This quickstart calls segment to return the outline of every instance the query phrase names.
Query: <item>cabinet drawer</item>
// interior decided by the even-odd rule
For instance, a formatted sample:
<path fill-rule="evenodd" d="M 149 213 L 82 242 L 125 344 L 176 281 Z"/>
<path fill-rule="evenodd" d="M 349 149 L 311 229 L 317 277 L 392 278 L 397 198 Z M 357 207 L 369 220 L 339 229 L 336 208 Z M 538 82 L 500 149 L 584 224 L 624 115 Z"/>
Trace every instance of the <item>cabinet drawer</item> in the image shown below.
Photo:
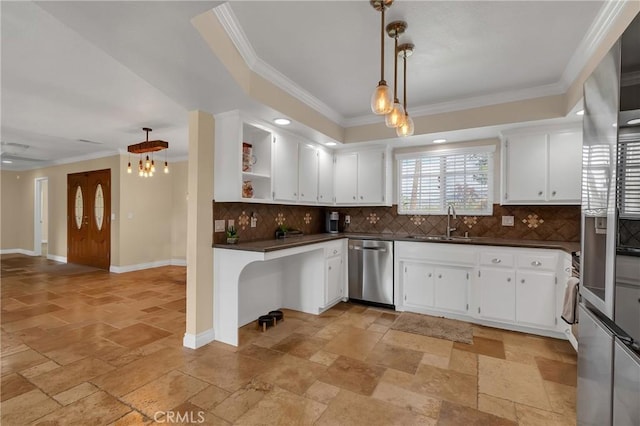
<path fill-rule="evenodd" d="M 343 250 L 343 246 L 342 242 L 336 242 L 338 243 L 334 243 L 328 244 L 325 248 L 325 257 L 329 257 L 338 256 L 342 255 Z"/>
<path fill-rule="evenodd" d="M 510 253 L 502 252 L 490 252 L 482 252 L 480 255 L 480 264 L 489 266 L 498 267 L 514 267 L 514 255 Z"/>
<path fill-rule="evenodd" d="M 539 270 L 554 271 L 557 266 L 557 258 L 555 255 L 547 254 L 519 254 L 517 260 L 517 268 L 523 268 Z"/>

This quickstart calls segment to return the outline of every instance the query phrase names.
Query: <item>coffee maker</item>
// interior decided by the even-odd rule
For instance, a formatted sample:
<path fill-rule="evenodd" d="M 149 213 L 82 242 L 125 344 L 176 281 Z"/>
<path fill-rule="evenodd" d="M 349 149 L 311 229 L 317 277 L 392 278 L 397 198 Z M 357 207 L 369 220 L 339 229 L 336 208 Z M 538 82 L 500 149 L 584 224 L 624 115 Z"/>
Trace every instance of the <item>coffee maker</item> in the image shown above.
<path fill-rule="evenodd" d="M 335 212 L 327 212 L 326 215 L 326 232 L 329 233 L 335 234 L 339 233 L 338 224 L 339 226 L 339 213 L 334 211 Z"/>

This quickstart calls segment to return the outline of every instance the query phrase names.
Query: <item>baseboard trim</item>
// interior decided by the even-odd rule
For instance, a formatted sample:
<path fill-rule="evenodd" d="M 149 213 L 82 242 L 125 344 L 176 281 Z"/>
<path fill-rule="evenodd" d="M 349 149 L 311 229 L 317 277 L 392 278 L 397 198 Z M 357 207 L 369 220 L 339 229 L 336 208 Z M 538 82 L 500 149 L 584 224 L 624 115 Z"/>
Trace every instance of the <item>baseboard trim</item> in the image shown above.
<path fill-rule="evenodd" d="M 52 260 L 63 263 L 67 263 L 67 258 L 63 256 L 59 256 L 55 255 L 47 254 L 47 259 Z"/>
<path fill-rule="evenodd" d="M 1 251 L 0 249 L 0 254 L 21 254 L 29 256 L 36 256 L 38 255 L 34 251 L 22 249 L 2 249 Z"/>
<path fill-rule="evenodd" d="M 167 259 L 169 260 L 164 260 L 123 266 L 117 266 L 111 265 L 108 271 L 115 273 L 123 273 L 136 271 L 148 269 L 165 266 L 186 266 L 186 260 L 180 259 Z"/>
<path fill-rule="evenodd" d="M 188 348 L 195 349 L 199 348 L 215 340 L 215 336 L 214 329 L 212 328 L 196 335 L 189 333 L 185 333 L 183 340 L 183 346 Z"/>

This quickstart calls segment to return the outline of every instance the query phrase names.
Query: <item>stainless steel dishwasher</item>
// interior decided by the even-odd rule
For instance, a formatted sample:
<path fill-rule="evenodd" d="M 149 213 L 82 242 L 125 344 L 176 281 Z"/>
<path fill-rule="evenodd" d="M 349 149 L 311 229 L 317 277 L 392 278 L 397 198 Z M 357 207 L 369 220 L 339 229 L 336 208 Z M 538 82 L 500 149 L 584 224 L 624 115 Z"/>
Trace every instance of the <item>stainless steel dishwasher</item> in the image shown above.
<path fill-rule="evenodd" d="M 348 273 L 349 299 L 373 305 L 388 307 L 395 309 L 393 289 L 393 241 L 388 241 L 357 239 L 349 239 L 348 248 Z"/>

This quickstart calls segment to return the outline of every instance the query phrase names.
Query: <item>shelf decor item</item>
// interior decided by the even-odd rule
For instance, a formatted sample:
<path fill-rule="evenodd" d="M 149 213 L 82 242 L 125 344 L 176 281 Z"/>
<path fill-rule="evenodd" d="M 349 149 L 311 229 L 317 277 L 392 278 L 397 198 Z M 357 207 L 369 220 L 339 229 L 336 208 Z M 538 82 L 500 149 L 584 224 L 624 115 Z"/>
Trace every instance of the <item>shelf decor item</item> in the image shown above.
<path fill-rule="evenodd" d="M 243 181 L 242 190 L 242 197 L 245 198 L 253 198 L 254 194 L 254 192 L 253 185 L 251 180 L 245 180 L 247 181 Z"/>
<path fill-rule="evenodd" d="M 253 172 L 253 166 L 255 163 L 255 158 L 253 155 L 253 145 L 248 143 L 244 142 L 242 144 L 242 171 L 249 173 Z"/>

